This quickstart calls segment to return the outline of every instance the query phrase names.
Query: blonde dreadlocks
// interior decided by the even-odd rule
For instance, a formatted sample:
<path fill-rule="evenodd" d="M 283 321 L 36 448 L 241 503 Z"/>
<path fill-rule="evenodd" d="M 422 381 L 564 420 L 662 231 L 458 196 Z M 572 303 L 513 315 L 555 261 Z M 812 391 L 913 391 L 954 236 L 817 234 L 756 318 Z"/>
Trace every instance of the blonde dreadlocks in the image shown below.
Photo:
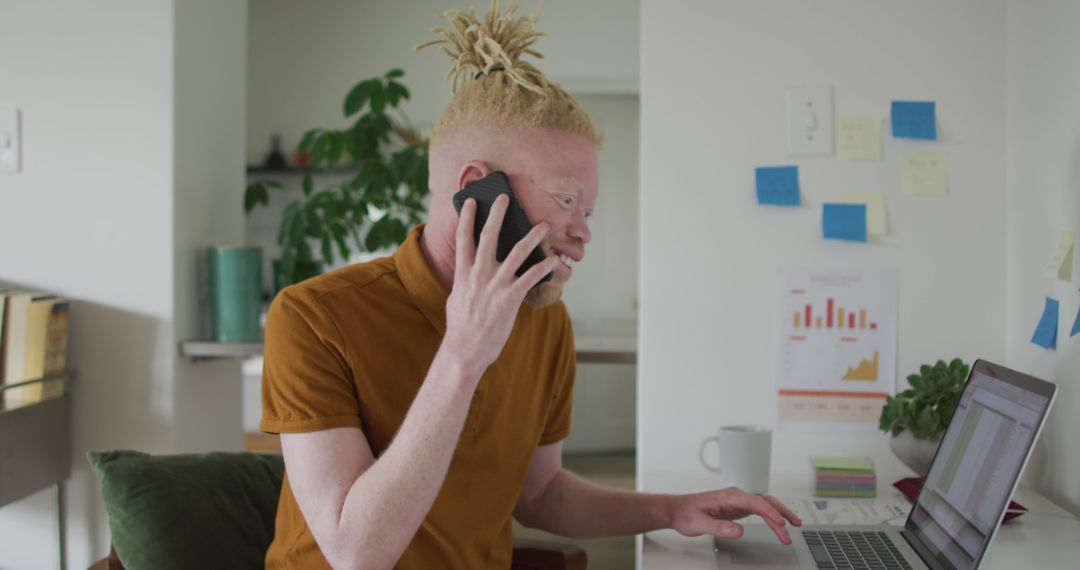
<path fill-rule="evenodd" d="M 540 10 L 531 15 L 515 17 L 517 6 L 511 1 L 504 13 L 500 6 L 500 0 L 492 0 L 490 9 L 480 22 L 473 11 L 451 10 L 440 14 L 451 26 L 431 29 L 442 37 L 417 46 L 417 50 L 434 45 L 444 44 L 441 49 L 453 62 L 446 78 L 452 78 L 452 96 L 436 124 L 432 137 L 434 144 L 442 134 L 464 125 L 486 123 L 507 127 L 526 126 L 557 129 L 580 134 L 598 148 L 603 140 L 589 117 L 575 100 L 558 85 L 552 82 L 537 68 L 521 59 L 526 54 L 539 58 L 544 56 L 530 47 L 545 33 L 534 31 Z"/>

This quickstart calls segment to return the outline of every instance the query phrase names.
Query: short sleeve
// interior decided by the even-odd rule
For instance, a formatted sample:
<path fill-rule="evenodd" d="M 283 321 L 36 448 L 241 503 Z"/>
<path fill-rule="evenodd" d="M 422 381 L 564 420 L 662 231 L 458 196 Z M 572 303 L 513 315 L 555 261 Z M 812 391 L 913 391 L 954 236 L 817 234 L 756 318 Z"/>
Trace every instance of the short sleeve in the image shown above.
<path fill-rule="evenodd" d="M 546 445 L 560 441 L 570 436 L 573 400 L 573 391 L 576 373 L 576 353 L 573 332 L 570 317 L 563 306 L 560 322 L 560 340 L 558 344 L 557 364 L 555 368 L 555 381 L 556 388 L 545 428 L 540 440 L 540 445 Z"/>
<path fill-rule="evenodd" d="M 339 427 L 361 427 L 357 394 L 335 323 L 313 293 L 297 285 L 280 291 L 269 309 L 264 334 L 264 362 L 262 382 L 262 418 L 259 430 L 269 433 L 305 433 Z"/>

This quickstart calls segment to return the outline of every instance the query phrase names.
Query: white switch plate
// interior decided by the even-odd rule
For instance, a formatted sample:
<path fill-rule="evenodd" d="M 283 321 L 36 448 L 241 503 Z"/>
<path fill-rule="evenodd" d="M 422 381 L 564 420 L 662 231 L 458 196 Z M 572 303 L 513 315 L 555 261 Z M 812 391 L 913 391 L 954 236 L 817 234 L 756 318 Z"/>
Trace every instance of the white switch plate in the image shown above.
<path fill-rule="evenodd" d="M 831 86 L 818 86 L 814 87 L 792 87 L 787 92 L 788 114 L 788 154 L 794 156 L 819 155 L 833 155 L 833 96 Z"/>
<path fill-rule="evenodd" d="M 0 109 L 0 173 L 16 173 L 20 171 L 21 165 L 20 149 L 21 143 L 19 113 L 18 109 Z"/>

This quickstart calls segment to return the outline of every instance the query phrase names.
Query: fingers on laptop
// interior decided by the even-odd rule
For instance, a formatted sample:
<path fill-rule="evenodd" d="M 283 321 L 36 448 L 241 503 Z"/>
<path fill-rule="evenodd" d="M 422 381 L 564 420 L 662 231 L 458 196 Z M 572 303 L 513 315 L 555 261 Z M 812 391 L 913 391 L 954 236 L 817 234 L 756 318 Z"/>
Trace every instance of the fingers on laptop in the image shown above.
<path fill-rule="evenodd" d="M 802 521 L 788 506 L 778 499 L 771 495 L 763 495 L 762 497 L 774 507 L 785 518 L 794 525 L 798 526 L 802 526 Z"/>
<path fill-rule="evenodd" d="M 711 534 L 726 539 L 737 539 L 742 537 L 744 529 L 740 524 L 732 521 L 720 519 L 714 519 L 712 522 Z"/>
<path fill-rule="evenodd" d="M 791 544 L 791 539 L 789 534 L 786 529 L 787 518 L 777 506 L 778 501 L 773 497 L 765 495 L 751 496 L 751 510 L 760 516 L 772 530 L 783 544 Z"/>

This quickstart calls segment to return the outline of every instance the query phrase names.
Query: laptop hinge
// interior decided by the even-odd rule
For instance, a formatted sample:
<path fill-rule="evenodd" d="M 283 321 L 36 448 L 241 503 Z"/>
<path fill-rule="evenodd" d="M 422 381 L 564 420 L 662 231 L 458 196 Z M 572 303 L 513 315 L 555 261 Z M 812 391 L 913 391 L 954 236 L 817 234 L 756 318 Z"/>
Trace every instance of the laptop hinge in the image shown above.
<path fill-rule="evenodd" d="M 899 532 L 901 535 L 917 554 L 926 566 L 934 570 L 949 570 L 941 564 L 927 547 L 910 531 L 905 529 Z"/>

